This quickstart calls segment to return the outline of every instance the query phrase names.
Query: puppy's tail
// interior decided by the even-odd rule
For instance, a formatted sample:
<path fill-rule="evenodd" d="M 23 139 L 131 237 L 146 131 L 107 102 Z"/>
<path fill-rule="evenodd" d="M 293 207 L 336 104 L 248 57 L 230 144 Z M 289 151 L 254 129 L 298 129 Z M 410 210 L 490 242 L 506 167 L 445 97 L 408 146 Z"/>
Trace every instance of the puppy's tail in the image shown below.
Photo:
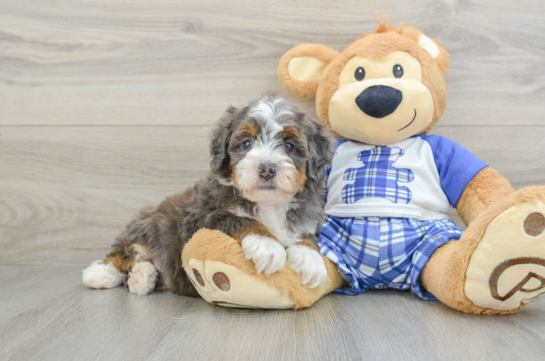
<path fill-rule="evenodd" d="M 151 259 L 149 247 L 146 246 L 151 236 L 151 218 L 155 210 L 154 208 L 145 208 L 140 213 L 117 238 L 113 246 L 113 250 L 102 262 L 101 260 L 93 261 L 88 267 L 83 270 L 82 279 L 84 284 L 90 288 L 98 289 L 105 288 L 113 288 L 119 286 L 125 282 L 129 273 L 136 262 L 143 261 L 147 261 Z"/>

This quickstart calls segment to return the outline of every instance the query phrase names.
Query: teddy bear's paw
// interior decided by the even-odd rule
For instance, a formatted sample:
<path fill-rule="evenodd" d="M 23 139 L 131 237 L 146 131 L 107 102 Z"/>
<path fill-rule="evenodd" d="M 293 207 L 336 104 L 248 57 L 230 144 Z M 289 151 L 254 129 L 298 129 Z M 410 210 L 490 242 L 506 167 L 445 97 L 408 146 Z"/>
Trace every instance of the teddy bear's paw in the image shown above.
<path fill-rule="evenodd" d="M 316 251 L 304 246 L 295 245 L 295 246 L 288 247 L 287 252 L 288 261 L 291 268 L 295 270 L 300 276 L 303 284 L 307 284 L 312 289 L 318 287 L 323 286 L 327 278 L 327 270 L 322 256 Z"/>
<path fill-rule="evenodd" d="M 522 203 L 507 209 L 497 216 L 487 227 L 481 240 L 472 255 L 466 273 L 465 291 L 466 295 L 475 305 L 496 310 L 513 310 L 545 293 L 545 205 L 539 202 L 534 203 Z"/>
<path fill-rule="evenodd" d="M 286 257 L 286 252 L 284 247 L 278 242 L 273 239 L 266 237 L 254 235 L 248 235 L 241 241 L 242 248 L 246 258 L 254 263 L 258 272 L 263 273 L 267 276 L 275 272 L 280 271 L 284 268 Z"/>
<path fill-rule="evenodd" d="M 146 295 L 154 291 L 158 275 L 157 271 L 153 265 L 149 262 L 137 262 L 132 268 L 130 275 L 129 273 L 128 285 L 130 292 L 139 295 Z"/>
<path fill-rule="evenodd" d="M 245 272 L 237 267 L 216 261 L 207 260 L 189 259 L 188 264 L 184 267 L 187 274 L 193 284 L 201 296 L 208 302 L 215 305 L 227 307 L 242 308 L 253 308 L 284 309 L 293 307 L 293 301 L 286 295 L 282 293 L 259 277 Z"/>

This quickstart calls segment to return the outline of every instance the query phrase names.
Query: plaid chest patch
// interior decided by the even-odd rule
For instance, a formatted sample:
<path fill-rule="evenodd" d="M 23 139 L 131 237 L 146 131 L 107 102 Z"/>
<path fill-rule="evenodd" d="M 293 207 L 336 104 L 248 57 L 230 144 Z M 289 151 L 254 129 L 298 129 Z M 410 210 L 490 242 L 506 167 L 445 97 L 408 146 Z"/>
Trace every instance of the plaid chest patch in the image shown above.
<path fill-rule="evenodd" d="M 396 147 L 392 148 L 381 146 L 369 150 L 363 151 L 358 154 L 358 161 L 362 162 L 363 166 L 359 168 L 350 168 L 346 170 L 343 176 L 343 181 L 354 181 L 354 183 L 345 185 L 342 190 L 342 198 L 345 203 L 350 204 L 354 203 L 363 198 L 384 198 L 394 203 L 409 203 L 412 198 L 411 190 L 404 186 L 399 186 L 399 183 L 406 183 L 414 181 L 414 173 L 409 169 L 397 168 L 393 165 L 400 157 L 404 155 L 405 151 Z"/>

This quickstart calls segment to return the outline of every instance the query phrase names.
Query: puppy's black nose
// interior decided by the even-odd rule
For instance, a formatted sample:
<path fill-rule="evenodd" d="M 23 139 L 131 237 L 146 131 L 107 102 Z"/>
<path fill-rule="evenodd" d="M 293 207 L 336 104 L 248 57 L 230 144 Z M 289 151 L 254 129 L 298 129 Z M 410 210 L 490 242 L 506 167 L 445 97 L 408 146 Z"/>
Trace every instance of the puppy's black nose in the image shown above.
<path fill-rule="evenodd" d="M 396 89 L 388 86 L 376 85 L 377 86 L 372 86 L 366 89 L 356 97 L 356 103 L 363 112 L 371 117 L 380 118 L 384 117 L 394 112 L 402 101 L 402 92 Z"/>
<path fill-rule="evenodd" d="M 268 181 L 275 177 L 277 172 L 277 167 L 275 164 L 271 163 L 261 163 L 258 169 L 260 177 Z"/>

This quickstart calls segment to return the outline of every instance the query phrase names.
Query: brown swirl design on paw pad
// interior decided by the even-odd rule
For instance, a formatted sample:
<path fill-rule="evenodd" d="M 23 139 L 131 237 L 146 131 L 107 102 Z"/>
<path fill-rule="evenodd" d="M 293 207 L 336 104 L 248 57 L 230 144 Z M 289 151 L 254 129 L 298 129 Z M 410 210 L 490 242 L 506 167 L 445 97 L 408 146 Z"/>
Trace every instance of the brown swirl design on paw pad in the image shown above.
<path fill-rule="evenodd" d="M 528 215 L 524 222 L 524 229 L 526 233 L 530 236 L 535 237 L 539 236 L 545 229 L 545 217 L 542 213 L 535 212 Z"/>
<path fill-rule="evenodd" d="M 205 283 L 201 275 L 197 270 L 193 268 L 193 272 L 196 279 L 199 284 L 204 287 L 205 285 Z"/>
<path fill-rule="evenodd" d="M 216 272 L 213 276 L 213 280 L 217 287 L 223 291 L 229 291 L 230 289 L 230 281 L 228 277 L 222 272 Z"/>
<path fill-rule="evenodd" d="M 529 272 L 523 280 L 516 285 L 504 296 L 500 296 L 498 292 L 498 282 L 501 275 L 509 268 L 513 266 L 525 264 L 533 264 L 545 267 L 545 259 L 537 257 L 519 257 L 517 258 L 509 259 L 499 264 L 493 271 L 489 279 L 489 285 L 492 297 L 498 300 L 503 301 L 507 300 L 519 291 L 527 293 L 531 293 L 545 288 L 545 278 L 533 272 Z M 532 289 L 524 289 L 523 287 L 531 278 L 534 278 L 541 282 L 539 287 Z"/>

